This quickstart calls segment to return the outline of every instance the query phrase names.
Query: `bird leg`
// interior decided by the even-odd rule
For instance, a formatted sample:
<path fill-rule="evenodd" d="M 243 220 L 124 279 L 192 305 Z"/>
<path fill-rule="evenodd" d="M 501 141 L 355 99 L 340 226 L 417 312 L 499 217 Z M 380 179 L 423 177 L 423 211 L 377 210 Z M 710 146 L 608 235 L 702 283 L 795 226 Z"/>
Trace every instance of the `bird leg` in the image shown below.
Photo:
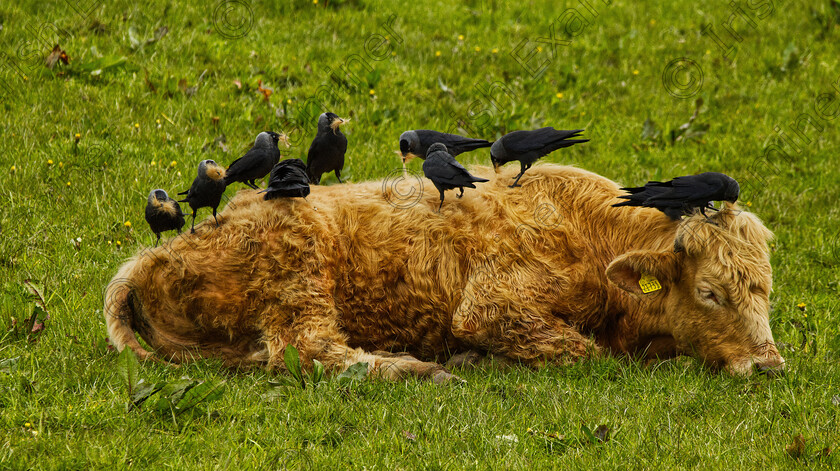
<path fill-rule="evenodd" d="M 244 183 L 253 189 L 259 189 L 259 187 L 255 184 L 254 180 L 250 180 Z"/>
<path fill-rule="evenodd" d="M 216 217 L 216 214 L 217 208 L 213 208 L 213 212 L 214 220 L 217 228 L 219 225 L 218 221 Z"/>
<path fill-rule="evenodd" d="M 440 213 L 441 207 L 442 209 L 442 204 L 444 200 L 444 192 L 442 191 L 440 191 L 440 204 L 437 212 Z"/>
<path fill-rule="evenodd" d="M 194 225 L 195 223 L 196 214 L 196 210 L 193 210 L 192 217 L 192 224 L 190 233 L 193 234 L 195 233 Z"/>
<path fill-rule="evenodd" d="M 518 184 L 519 179 L 523 176 L 524 172 L 524 169 L 516 178 L 513 184 L 508 186 L 510 187 L 509 188 L 520 187 L 522 186 Z"/>
<path fill-rule="evenodd" d="M 156 243 L 155 245 L 155 249 L 158 245 L 161 237 L 160 234 L 160 233 L 156 233 L 157 237 Z"/>
<path fill-rule="evenodd" d="M 457 198 L 461 198 L 464 194 L 464 189 L 463 187 L 459 187 L 460 191 L 460 194 L 456 195 Z"/>
<path fill-rule="evenodd" d="M 343 183 L 340 177 L 340 170 L 335 170 L 335 174 L 337 179 L 339 182 L 339 183 Z"/>
<path fill-rule="evenodd" d="M 520 179 L 524 174 L 531 166 L 532 165 L 528 165 L 522 164 L 520 173 L 516 178 L 513 184 L 509 186 L 509 188 L 520 187 L 522 186 L 518 184 L 518 183 Z"/>

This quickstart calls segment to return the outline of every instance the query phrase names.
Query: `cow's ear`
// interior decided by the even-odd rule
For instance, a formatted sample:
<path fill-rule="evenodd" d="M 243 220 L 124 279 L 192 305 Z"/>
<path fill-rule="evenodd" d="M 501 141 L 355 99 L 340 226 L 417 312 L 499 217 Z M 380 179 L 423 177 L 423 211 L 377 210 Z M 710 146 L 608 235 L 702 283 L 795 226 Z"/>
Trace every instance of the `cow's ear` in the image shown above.
<path fill-rule="evenodd" d="M 642 276 L 654 277 L 663 288 L 679 279 L 680 274 L 679 253 L 670 252 L 634 251 L 622 255 L 614 259 L 607 268 L 606 273 L 609 280 L 626 291 L 637 294 L 644 294 L 640 282 Z M 651 285 L 646 288 L 648 293 L 658 291 L 654 282 L 648 278 Z"/>

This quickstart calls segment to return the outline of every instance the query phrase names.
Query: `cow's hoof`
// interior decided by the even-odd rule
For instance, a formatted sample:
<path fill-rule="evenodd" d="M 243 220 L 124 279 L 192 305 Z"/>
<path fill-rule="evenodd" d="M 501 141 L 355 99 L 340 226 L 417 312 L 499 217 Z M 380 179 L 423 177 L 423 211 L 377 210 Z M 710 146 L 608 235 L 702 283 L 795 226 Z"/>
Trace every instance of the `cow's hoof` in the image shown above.
<path fill-rule="evenodd" d="M 432 381 L 436 384 L 458 383 L 461 384 L 466 383 L 466 381 L 459 377 L 448 372 L 444 370 L 439 370 L 432 375 Z"/>

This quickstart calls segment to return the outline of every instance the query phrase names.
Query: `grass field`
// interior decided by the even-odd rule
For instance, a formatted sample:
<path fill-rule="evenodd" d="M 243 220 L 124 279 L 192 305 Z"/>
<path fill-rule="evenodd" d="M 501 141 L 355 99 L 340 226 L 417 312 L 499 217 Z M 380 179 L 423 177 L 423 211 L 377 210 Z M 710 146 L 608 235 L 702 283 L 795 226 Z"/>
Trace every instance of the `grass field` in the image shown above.
<path fill-rule="evenodd" d="M 101 2 L 97 0 L 25 0 L 0 4 L 0 176 L 0 469 L 247 469 L 280 468 L 353 469 L 637 469 L 664 468 L 733 469 L 836 468 L 840 462 L 840 328 L 840 166 L 837 161 L 840 91 L 840 2 L 822 0 L 764 3 L 620 1 L 430 2 L 317 1 Z M 404 129 L 431 128 L 493 139 L 509 131 L 549 125 L 564 129 L 585 128 L 589 143 L 553 154 L 544 160 L 580 166 L 627 185 L 705 171 L 724 171 L 742 182 L 742 202 L 775 232 L 771 326 L 789 370 L 785 377 L 740 379 L 708 371 L 697 360 L 682 358 L 649 365 L 624 359 L 601 359 L 537 371 L 516 367 L 457 371 L 469 383 L 446 387 L 418 381 L 342 383 L 332 377 L 315 388 L 277 388 L 269 373 L 232 374 L 215 361 L 203 361 L 177 369 L 149 363 L 139 367 L 145 381 L 226 380 L 224 395 L 177 416 L 142 407 L 127 411 L 129 395 L 117 371 L 117 354 L 108 348 L 102 312 L 102 290 L 123 260 L 155 241 L 142 216 L 146 195 L 155 187 L 174 193 L 188 188 L 199 160 L 210 158 L 225 164 L 240 156 L 262 129 L 288 132 L 294 145 L 284 154 L 304 158 L 318 115 L 325 108 L 353 119 L 344 129 L 350 143 L 345 175 L 351 182 L 382 178 L 401 164 L 393 153 Z M 44 61 L 57 43 L 70 59 L 48 68 Z M 488 151 L 461 155 L 464 164 L 490 164 Z M 26 321 L 35 311 L 45 328 L 28 336 Z M 46 311 L 38 311 L 28 286 L 42 289 Z M 591 440 L 587 431 L 608 427 L 609 441 Z M 678 129 L 690 119 L 700 98 L 703 104 L 688 129 Z"/>

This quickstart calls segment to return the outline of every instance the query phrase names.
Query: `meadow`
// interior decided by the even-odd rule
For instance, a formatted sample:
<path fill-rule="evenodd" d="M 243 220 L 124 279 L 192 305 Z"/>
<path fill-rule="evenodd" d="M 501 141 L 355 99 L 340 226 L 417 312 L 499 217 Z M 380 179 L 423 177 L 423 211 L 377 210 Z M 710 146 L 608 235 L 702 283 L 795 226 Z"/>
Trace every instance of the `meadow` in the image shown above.
<path fill-rule="evenodd" d="M 113 1 L 21 0 L 0 5 L 0 345 L 0 469 L 789 469 L 836 469 L 840 460 L 840 327 L 840 166 L 837 159 L 840 94 L 840 4 L 835 0 L 777 2 L 531 1 L 400 2 L 304 0 Z M 284 156 L 305 158 L 318 114 L 327 110 L 352 119 L 343 129 L 350 143 L 343 177 L 352 182 L 384 178 L 402 166 L 394 153 L 402 130 L 435 129 L 493 140 L 512 130 L 545 126 L 584 130 L 590 142 L 550 154 L 544 161 L 579 166 L 627 185 L 708 171 L 725 172 L 742 182 L 741 205 L 757 214 L 777 236 L 771 246 L 774 277 L 770 326 L 787 364 L 786 376 L 737 378 L 711 371 L 690 357 L 650 363 L 624 358 L 602 358 L 537 371 L 518 366 L 457 370 L 466 385 L 440 385 L 419 381 L 340 380 L 334 374 L 302 388 L 266 372 L 232 372 L 210 359 L 175 368 L 149 362 L 133 367 L 108 345 L 102 310 L 103 289 L 124 260 L 155 241 L 142 216 L 149 190 L 162 187 L 171 194 L 188 189 L 202 158 L 227 164 L 244 153 L 261 130 L 286 131 L 293 143 Z M 220 386 L 216 395 L 182 412 L 132 404 L 125 376 L 174 385 L 184 377 Z M 458 156 L 465 165 L 489 165 L 489 152 L 482 150 Z"/>

